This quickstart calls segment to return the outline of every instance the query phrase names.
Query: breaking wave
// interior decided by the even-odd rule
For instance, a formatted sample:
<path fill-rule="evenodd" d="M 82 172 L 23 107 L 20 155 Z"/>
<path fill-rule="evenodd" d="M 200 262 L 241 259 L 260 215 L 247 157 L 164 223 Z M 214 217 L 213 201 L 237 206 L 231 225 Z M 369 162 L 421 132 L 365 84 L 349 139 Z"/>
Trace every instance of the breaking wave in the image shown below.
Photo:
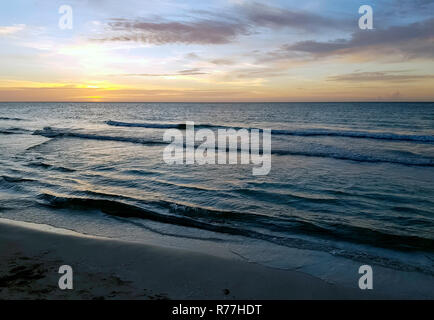
<path fill-rule="evenodd" d="M 357 138 L 374 139 L 387 140 L 404 141 L 427 142 L 434 142 L 434 135 L 420 135 L 402 134 L 386 132 L 379 132 L 363 131 L 331 129 L 308 128 L 306 129 L 282 130 L 273 129 L 272 134 L 277 135 L 300 136 L 327 136 L 344 137 Z M 158 128 L 164 129 L 171 128 L 185 129 L 186 125 L 184 124 L 156 123 L 138 123 L 122 122 L 109 120 L 105 123 L 111 126 L 126 127 Z M 195 128 L 217 128 L 250 129 L 257 129 L 259 128 L 239 127 L 230 127 L 222 125 L 204 124 L 196 124 Z"/>
<path fill-rule="evenodd" d="M 415 155 L 413 157 L 399 158 L 390 157 L 386 155 L 382 156 L 378 155 L 374 155 L 354 153 L 350 151 L 340 150 L 336 151 L 331 148 L 327 146 L 323 146 L 320 150 L 299 151 L 285 150 L 273 150 L 271 154 L 282 155 L 307 156 L 308 157 L 333 158 L 334 159 L 355 161 L 359 162 L 376 163 L 388 163 L 404 165 L 411 166 L 427 166 L 429 167 L 434 166 L 434 159 Z"/>
<path fill-rule="evenodd" d="M 306 146 L 306 149 L 302 150 L 290 150 L 276 149 L 272 148 L 272 154 L 277 155 L 288 155 L 314 157 L 329 158 L 344 160 L 348 160 L 360 162 L 381 163 L 389 163 L 413 166 L 434 166 L 434 159 L 417 155 L 418 154 L 409 153 L 404 157 L 397 157 L 385 155 L 380 155 L 362 154 L 343 149 L 334 149 L 329 146 L 324 145 L 319 147 L 309 150 L 310 146 Z M 98 140 L 115 141 L 149 145 L 167 145 L 168 142 L 153 140 L 148 140 L 134 137 L 112 136 L 87 133 L 82 133 L 59 129 L 54 129 L 50 127 L 46 127 L 42 130 L 37 130 L 32 134 L 52 138 L 56 138 L 67 137 L 74 138 Z M 229 151 L 228 147 L 225 151 Z M 239 147 L 236 151 L 240 151 Z"/>
<path fill-rule="evenodd" d="M 53 129 L 50 127 L 46 127 L 42 130 L 38 130 L 34 131 L 33 135 L 38 135 L 43 136 L 49 138 L 56 138 L 65 137 L 86 139 L 111 141 L 128 142 L 142 144 L 167 144 L 165 143 L 151 140 L 147 140 L 139 138 L 129 137 L 116 136 L 102 135 L 87 133 L 82 133 L 64 130 L 58 129 Z"/>
<path fill-rule="evenodd" d="M 373 244 L 377 246 L 404 250 L 415 249 L 433 250 L 434 246 L 434 240 L 415 236 L 392 234 L 379 230 L 348 225 L 342 225 L 337 226 L 327 223 L 319 224 L 293 217 L 270 217 L 257 214 L 213 210 L 206 208 L 196 207 L 164 201 L 143 202 L 136 199 L 108 194 L 88 192 L 93 197 L 85 195 L 74 197 L 49 193 L 43 193 L 38 196 L 41 205 L 48 206 L 54 209 L 98 210 L 111 216 L 125 218 L 137 218 L 180 226 L 200 229 L 214 232 L 263 240 L 280 245 L 305 249 L 326 251 L 333 254 L 359 260 L 370 259 L 382 265 L 410 271 L 419 271 L 432 274 L 430 270 L 415 266 L 398 266 L 396 261 L 386 261 L 386 259 L 373 256 L 368 256 L 365 252 L 351 251 L 339 249 L 330 244 L 322 244 L 291 236 L 278 236 L 275 231 L 291 232 L 295 235 L 300 234 L 316 234 L 337 240 L 351 240 L 358 243 Z M 267 228 L 273 230 L 273 235 L 266 232 Z"/>
<path fill-rule="evenodd" d="M 18 118 L 14 117 L 0 117 L 0 120 L 9 121 L 25 121 L 25 119 Z"/>
<path fill-rule="evenodd" d="M 17 134 L 23 134 L 32 132 L 26 129 L 20 128 L 8 128 L 6 129 L 0 129 L 0 134 L 8 135 Z"/>

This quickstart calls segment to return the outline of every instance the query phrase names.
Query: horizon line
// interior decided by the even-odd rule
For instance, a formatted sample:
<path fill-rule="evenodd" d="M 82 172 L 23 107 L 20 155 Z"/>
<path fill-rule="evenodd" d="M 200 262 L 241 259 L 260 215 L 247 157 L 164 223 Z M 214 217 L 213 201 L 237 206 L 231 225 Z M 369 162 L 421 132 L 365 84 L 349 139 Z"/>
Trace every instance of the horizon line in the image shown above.
<path fill-rule="evenodd" d="M 198 103 L 220 103 L 222 104 L 227 103 L 434 103 L 434 100 L 375 100 L 350 100 L 346 101 L 0 101 L 0 103 Z"/>

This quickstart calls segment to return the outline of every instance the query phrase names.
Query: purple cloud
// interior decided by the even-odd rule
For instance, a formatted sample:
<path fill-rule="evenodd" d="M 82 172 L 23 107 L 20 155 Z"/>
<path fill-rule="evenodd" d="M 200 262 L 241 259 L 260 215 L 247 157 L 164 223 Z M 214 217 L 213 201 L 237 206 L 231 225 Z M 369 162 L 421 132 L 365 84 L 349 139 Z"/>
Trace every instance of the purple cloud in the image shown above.
<path fill-rule="evenodd" d="M 309 41 L 303 41 L 293 44 L 284 46 L 283 49 L 288 52 L 302 52 L 320 56 L 352 53 L 368 49 L 389 50 L 400 52 L 409 58 L 420 57 L 425 57 L 434 58 L 434 19 L 429 19 L 424 21 L 410 24 L 405 26 L 393 26 L 386 29 L 378 29 L 370 31 L 358 31 L 352 34 L 351 39 L 339 39 L 327 42 Z"/>
<path fill-rule="evenodd" d="M 233 41 L 237 36 L 249 34 L 248 28 L 244 25 L 232 22 L 213 20 L 205 20 L 207 19 L 185 22 L 149 22 L 137 20 L 133 21 L 121 19 L 117 19 L 108 23 L 111 34 L 104 38 L 98 40 L 109 41 L 134 41 L 155 44 L 159 45 L 171 43 L 198 44 L 224 44 Z"/>

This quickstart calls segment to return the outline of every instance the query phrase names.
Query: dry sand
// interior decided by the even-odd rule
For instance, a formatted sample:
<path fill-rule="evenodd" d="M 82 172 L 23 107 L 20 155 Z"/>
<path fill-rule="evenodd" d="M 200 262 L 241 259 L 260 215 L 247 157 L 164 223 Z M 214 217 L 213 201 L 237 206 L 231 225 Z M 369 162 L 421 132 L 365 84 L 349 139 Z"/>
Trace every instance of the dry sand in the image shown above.
<path fill-rule="evenodd" d="M 358 299 L 375 298 L 371 292 L 337 286 L 299 272 L 274 269 L 242 261 L 215 257 L 183 250 L 163 248 L 153 246 L 74 234 L 62 234 L 30 228 L 1 219 L 0 226 L 0 299 Z M 72 266 L 74 273 L 74 290 L 62 290 L 58 289 L 59 267 L 66 264 Z"/>

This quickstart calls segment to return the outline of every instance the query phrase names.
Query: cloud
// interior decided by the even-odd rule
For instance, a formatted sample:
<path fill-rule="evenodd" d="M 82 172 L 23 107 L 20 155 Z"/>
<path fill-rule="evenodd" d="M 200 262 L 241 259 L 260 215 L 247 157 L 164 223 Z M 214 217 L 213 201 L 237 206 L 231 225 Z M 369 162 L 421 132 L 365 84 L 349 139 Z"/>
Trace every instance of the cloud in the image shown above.
<path fill-rule="evenodd" d="M 275 7 L 254 2 L 240 6 L 241 14 L 245 16 L 250 23 L 256 26 L 265 27 L 273 29 L 280 28 L 290 28 L 308 31 L 313 31 L 326 28 L 328 29 L 333 28 L 337 28 L 341 29 L 349 27 L 349 21 L 340 20 L 322 16 L 303 11 L 293 11 L 283 8 Z"/>
<path fill-rule="evenodd" d="M 237 36 L 249 34 L 248 28 L 245 25 L 234 22 L 204 19 L 183 22 L 175 21 L 152 22 L 137 20 L 132 21 L 123 19 L 117 19 L 107 23 L 112 34 L 99 40 L 104 41 L 134 41 L 158 45 L 174 43 L 193 44 L 224 44 L 233 41 Z"/>
<path fill-rule="evenodd" d="M 25 29 L 26 25 L 24 24 L 15 24 L 17 25 L 9 26 L 0 26 L 0 35 L 7 35 L 16 33 Z"/>
<path fill-rule="evenodd" d="M 408 71 L 380 71 L 378 72 L 358 72 L 345 74 L 334 76 L 328 78 L 329 81 L 350 82 L 371 82 L 375 81 L 394 82 L 394 83 L 401 82 L 408 83 L 408 82 L 424 80 L 434 79 L 434 75 L 408 74 Z"/>
<path fill-rule="evenodd" d="M 157 45 L 177 43 L 187 44 L 214 45 L 231 43 L 239 37 L 258 33 L 258 28 L 264 28 L 272 30 L 287 28 L 308 32 L 333 28 L 342 31 L 353 25 L 348 21 L 330 18 L 303 11 L 293 11 L 283 8 L 251 2 L 243 2 L 234 6 L 229 10 L 221 10 L 221 12 L 214 12 L 202 10 L 196 10 L 192 12 L 194 17 L 189 20 L 166 20 L 162 18 L 114 19 L 108 20 L 106 32 L 102 38 L 94 40 L 107 41 L 133 41 Z M 185 17 L 191 17 L 187 13 Z"/>
<path fill-rule="evenodd" d="M 401 0 L 399 1 L 389 2 L 385 6 L 381 8 L 380 14 L 382 17 L 393 16 L 407 16 L 407 17 L 411 14 L 425 14 L 430 17 L 430 14 L 434 8 L 434 0 Z"/>
<path fill-rule="evenodd" d="M 217 65 L 232 65 L 236 64 L 236 61 L 233 60 L 228 58 L 217 58 L 219 59 L 215 59 L 208 61 L 211 63 Z"/>
<path fill-rule="evenodd" d="M 129 102 L 127 101 L 142 102 L 146 101 L 153 102 L 178 102 L 183 101 L 188 102 L 199 101 L 229 101 L 244 100 L 248 101 L 253 97 L 245 90 L 205 89 L 121 89 L 111 90 L 88 88 L 65 87 L 61 88 L 57 87 L 44 87 L 38 88 L 14 87 L 12 88 L 0 88 L 0 101 L 45 101 L 43 102 L 52 101 L 112 101 Z"/>
<path fill-rule="evenodd" d="M 209 74 L 205 72 L 203 72 L 198 68 L 194 68 L 192 69 L 187 69 L 183 70 L 173 73 L 150 73 L 130 74 L 122 74 L 122 76 L 130 76 L 149 77 L 160 77 L 179 76 L 202 75 Z"/>
<path fill-rule="evenodd" d="M 249 79 L 254 78 L 265 78 L 278 77 L 286 74 L 286 68 L 272 67 L 261 67 L 259 68 L 244 68 L 232 71 L 225 77 L 230 78 Z"/>
<path fill-rule="evenodd" d="M 209 57 L 209 58 L 202 57 L 197 54 L 193 52 L 192 52 L 185 55 L 185 59 L 203 62 L 207 62 L 216 65 L 222 66 L 226 66 L 233 65 L 237 63 L 237 61 L 231 57 L 232 58 L 224 58 L 226 57 L 220 58 L 213 58 Z"/>
<path fill-rule="evenodd" d="M 429 19 L 424 21 L 402 26 L 393 26 L 386 29 L 380 29 L 365 31 L 360 30 L 352 34 L 351 39 L 337 39 L 333 41 L 326 42 L 310 41 L 303 41 L 293 44 L 284 46 L 283 49 L 288 52 L 301 52 L 319 56 L 336 55 L 358 53 L 364 50 L 371 50 L 375 49 L 377 53 L 399 53 L 409 59 L 412 58 L 423 57 L 434 58 L 434 19 Z"/>
<path fill-rule="evenodd" d="M 189 53 L 184 57 L 187 59 L 195 60 L 199 60 L 200 58 L 201 57 L 197 54 L 193 52 Z"/>

